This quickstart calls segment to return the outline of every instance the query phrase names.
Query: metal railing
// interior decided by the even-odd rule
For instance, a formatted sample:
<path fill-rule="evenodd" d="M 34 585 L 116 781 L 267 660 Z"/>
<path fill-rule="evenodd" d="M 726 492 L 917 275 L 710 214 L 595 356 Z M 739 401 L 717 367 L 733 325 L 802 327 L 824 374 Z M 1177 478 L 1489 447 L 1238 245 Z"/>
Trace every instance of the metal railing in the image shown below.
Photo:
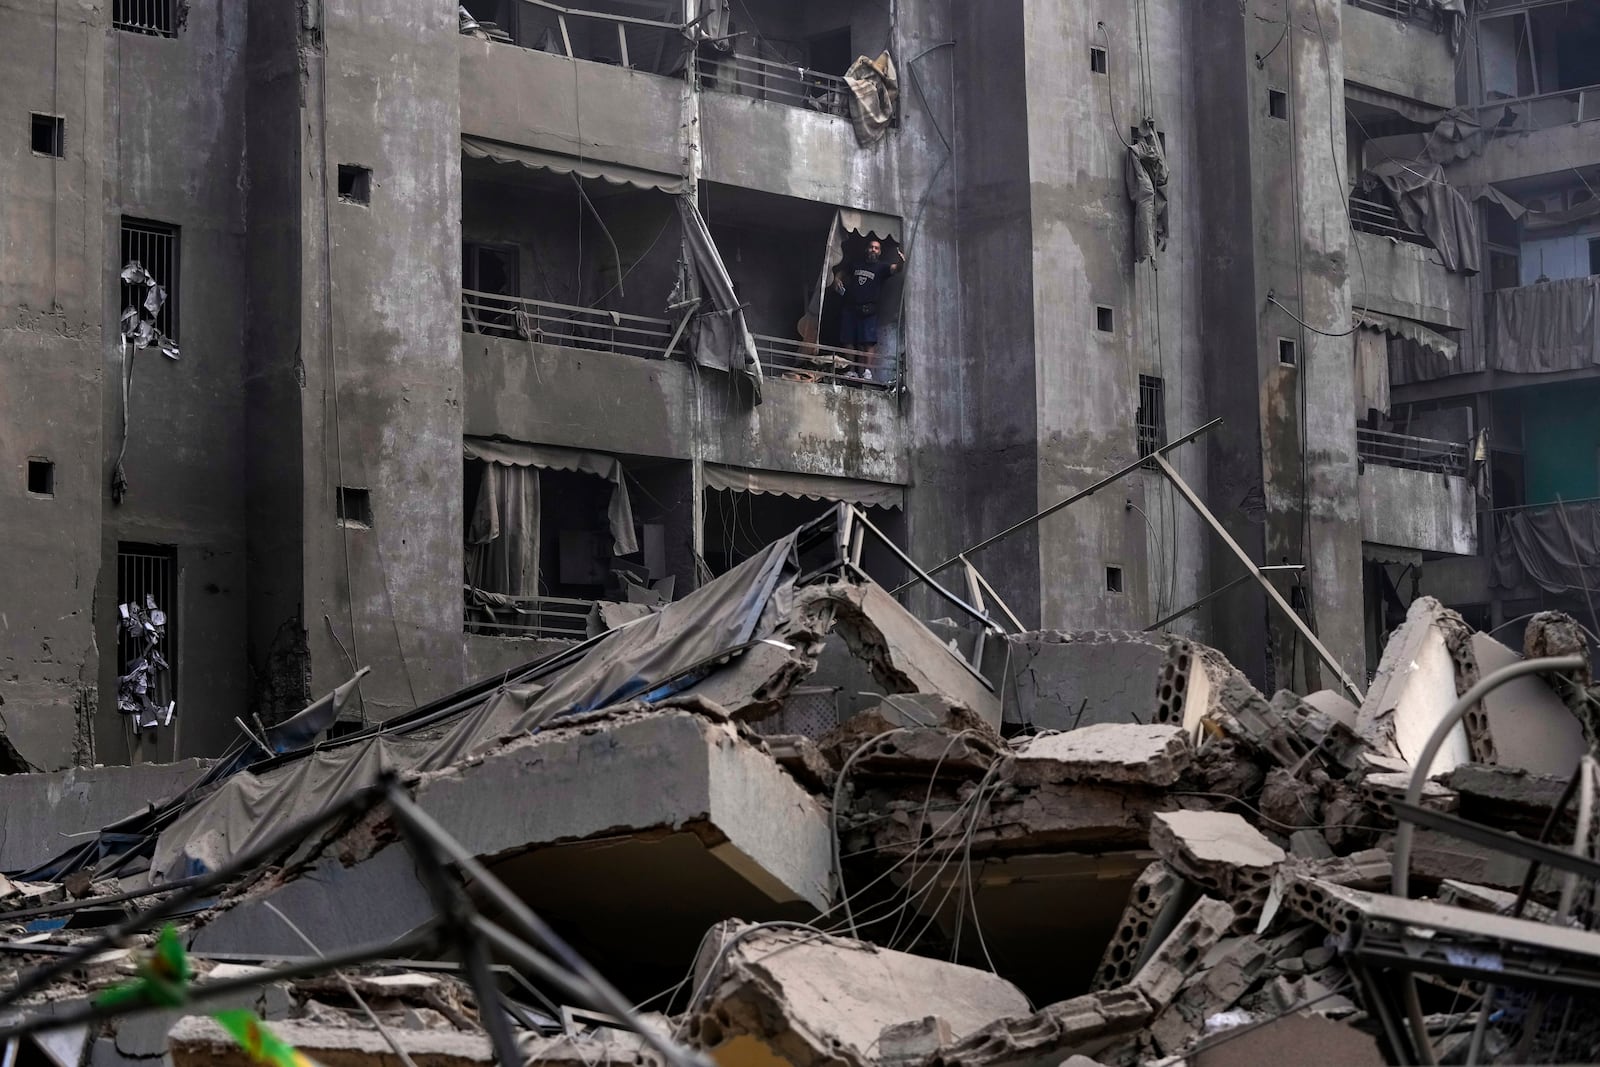
<path fill-rule="evenodd" d="M 1415 13 L 1415 0 L 1344 0 L 1349 5 L 1390 17 L 1400 21 L 1409 21 Z"/>
<path fill-rule="evenodd" d="M 1357 427 L 1357 453 L 1360 460 L 1368 463 L 1450 475 L 1465 476 L 1468 469 L 1468 447 L 1465 443 L 1449 442 Z"/>
<path fill-rule="evenodd" d="M 565 639 L 583 639 L 587 637 L 588 619 L 595 602 L 589 600 L 544 596 L 519 597 L 481 592 L 468 588 L 464 608 L 464 627 L 467 632 L 490 636 Z"/>
<path fill-rule="evenodd" d="M 703 58 L 699 64 L 698 83 L 702 90 L 725 92 L 810 109 L 837 116 L 848 116 L 851 91 L 842 77 L 790 64 L 780 63 L 744 55 Z"/>
<path fill-rule="evenodd" d="M 1431 246 L 1431 242 L 1423 233 L 1407 228 L 1394 209 L 1382 201 L 1352 195 L 1349 202 L 1351 227 L 1359 231 L 1413 243 Z"/>
<path fill-rule="evenodd" d="M 660 359 L 685 351 L 681 334 L 675 343 L 673 323 L 666 319 L 562 304 L 555 302 L 462 290 L 462 327 L 465 332 L 517 339 L 570 348 L 618 352 L 648 358 Z M 672 353 L 666 350 L 672 342 Z"/>
<path fill-rule="evenodd" d="M 1518 117 L 1513 129 L 1520 132 L 1558 127 L 1600 117 L 1600 84 L 1575 89 L 1563 90 L 1525 97 L 1490 100 L 1477 106 L 1478 121 L 1485 126 L 1497 127 L 1506 109 L 1511 109 Z"/>
<path fill-rule="evenodd" d="M 865 361 L 862 353 L 849 349 L 795 339 L 753 334 L 764 376 L 796 381 L 826 382 L 856 387 L 888 387 L 899 379 L 897 358 L 881 352 L 870 363 Z M 871 374 L 870 380 L 865 376 L 869 370 Z"/>

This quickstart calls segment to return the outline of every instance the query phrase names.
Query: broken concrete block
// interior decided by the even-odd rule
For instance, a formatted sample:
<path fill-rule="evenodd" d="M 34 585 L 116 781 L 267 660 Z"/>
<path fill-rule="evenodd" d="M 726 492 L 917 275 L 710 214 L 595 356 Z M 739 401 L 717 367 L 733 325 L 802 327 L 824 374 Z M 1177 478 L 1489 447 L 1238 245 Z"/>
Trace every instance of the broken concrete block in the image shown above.
<path fill-rule="evenodd" d="M 1268 949 L 1260 939 L 1253 936 L 1223 938 L 1207 952 L 1197 971 L 1186 983 L 1171 1005 L 1156 1018 L 1150 1028 L 1152 1037 L 1162 1053 L 1174 1056 L 1202 1034 L 1207 1020 L 1218 1013 L 1232 1008 L 1256 982 L 1270 961 Z"/>
<path fill-rule="evenodd" d="M 1235 922 L 1235 912 L 1229 904 L 1203 896 L 1190 909 L 1144 964 L 1129 984 L 1129 988 L 1137 989 L 1157 1012 L 1164 1009 L 1177 994 L 1182 985 L 1196 970 L 1205 954 Z"/>
<path fill-rule="evenodd" d="M 761 739 L 777 763 L 791 774 L 800 785 L 814 793 L 831 793 L 834 784 L 835 772 L 813 740 L 802 735 L 788 734 L 764 735 Z"/>
<path fill-rule="evenodd" d="M 1008 683 L 1015 698 L 1007 702 L 1007 719 L 1043 731 L 1069 731 L 1094 724 L 1150 722 L 1157 703 L 1170 642 L 1162 635 L 1127 631 L 1073 631 L 1042 630 L 1008 636 L 1010 667 Z"/>
<path fill-rule="evenodd" d="M 1538 676 L 1521 676 L 1491 691 L 1482 702 L 1496 741 L 1499 766 L 1524 769 L 1531 772 L 1569 778 L 1576 769 L 1579 758 L 1588 748 L 1582 725 L 1548 683 Z M 1485 633 L 1474 633 L 1470 642 L 1481 673 L 1489 673 L 1519 660 L 1515 652 Z"/>
<path fill-rule="evenodd" d="M 1268 770 L 1257 804 L 1259 811 L 1268 821 L 1271 829 L 1281 833 L 1293 827 L 1316 827 L 1322 822 L 1322 800 L 1320 792 L 1313 783 L 1295 778 L 1286 768 L 1276 767 Z M 1317 773 L 1324 782 L 1327 776 L 1318 769 Z"/>
<path fill-rule="evenodd" d="M 1353 1067 L 1381 1067 L 1386 1061 L 1372 1036 L 1355 1028 L 1312 1013 L 1286 1015 L 1240 1033 L 1225 1031 L 1210 1038 L 1186 1058 L 1189 1067 L 1259 1067 L 1263 1064 L 1315 1063 L 1349 1065 Z"/>
<path fill-rule="evenodd" d="M 915 1020 L 893 1024 L 884 1028 L 877 1043 L 877 1063 L 884 1065 L 903 1065 L 920 1064 L 934 1055 L 941 1047 L 954 1042 L 954 1034 L 947 1021 L 932 1015 Z"/>
<path fill-rule="evenodd" d="M 1155 814 L 1151 820 L 1150 843 L 1164 862 L 1184 877 L 1230 903 L 1241 924 L 1258 916 L 1270 887 L 1274 870 L 1287 855 L 1237 814 L 1221 812 L 1181 811 Z"/>
<path fill-rule="evenodd" d="M 1100 723 L 1065 732 L 1036 735 L 1019 745 L 1015 757 L 1014 782 L 1025 786 L 1056 782 L 1105 782 L 1165 787 L 1174 785 L 1191 760 L 1191 748 L 1185 731 L 1179 726 Z"/>
<path fill-rule="evenodd" d="M 1358 713 L 1357 732 L 1379 751 L 1404 758 L 1408 764 L 1417 759 L 1429 736 L 1462 691 L 1458 686 L 1458 653 L 1469 643 L 1471 631 L 1456 613 L 1446 610 L 1434 597 L 1419 597 L 1409 606 L 1406 622 L 1397 629 L 1387 643 L 1377 672 Z M 1459 724 L 1450 731 L 1429 772 L 1437 775 L 1474 759 L 1474 746 L 1468 732 L 1477 733 L 1481 750 L 1490 731 L 1486 717 L 1480 722 Z"/>
<path fill-rule="evenodd" d="M 1517 898 L 1517 893 L 1445 878 L 1434 896 L 1441 903 L 1473 910 L 1505 915 L 1513 915 Z M 1524 902 L 1521 917 L 1544 923 L 1554 922 L 1557 914 L 1555 910 L 1530 899 Z"/>
<path fill-rule="evenodd" d="M 1091 987 L 1092 991 L 1108 990 L 1127 984 L 1132 978 L 1145 952 L 1158 918 L 1185 890 L 1183 879 L 1164 863 L 1158 861 L 1149 865 L 1134 883 L 1129 895 L 1129 899 L 1115 932 L 1109 941 Z"/>
<path fill-rule="evenodd" d="M 688 1023 L 697 1044 L 719 1061 L 750 1056 L 775 1057 L 797 1067 L 867 1063 L 875 1059 L 877 1043 L 886 1027 L 936 1016 L 948 1025 L 956 1041 L 997 1018 L 1026 1013 L 1028 1001 L 1011 983 L 985 971 L 880 948 L 873 944 L 800 931 L 739 928 L 729 925 L 716 931 L 702 956 L 702 963 L 720 960 L 710 981 L 710 992 Z"/>
<path fill-rule="evenodd" d="M 1309 860 L 1316 860 L 1332 858 L 1334 854 L 1326 839 L 1320 831 L 1306 829 L 1294 831 L 1290 836 L 1290 855 Z"/>
<path fill-rule="evenodd" d="M 1405 799 L 1411 780 L 1410 772 L 1369 773 L 1361 782 L 1363 798 L 1385 821 L 1394 822 L 1396 818 L 1391 801 Z M 1457 811 L 1461 805 L 1458 792 L 1429 778 L 1423 785 L 1420 804 L 1430 809 L 1448 813 Z"/>
<path fill-rule="evenodd" d="M 1331 689 L 1322 689 L 1301 698 L 1304 702 L 1353 732 L 1356 727 L 1359 708 L 1343 694 Z"/>
<path fill-rule="evenodd" d="M 1321 691 L 1322 703 L 1336 710 L 1332 713 L 1286 690 L 1275 694 L 1270 703 L 1281 724 L 1295 735 L 1298 743 L 1291 741 L 1293 749 L 1317 753 L 1321 761 L 1331 769 L 1348 771 L 1359 768 L 1361 755 L 1368 747 L 1355 731 L 1356 707 L 1332 691 Z"/>
<path fill-rule="evenodd" d="M 1139 1031 L 1153 1016 L 1153 1008 L 1138 989 L 1126 988 L 1086 995 L 1049 1005 L 1034 1014 L 1001 1018 L 941 1050 L 932 1061 L 933 1067 L 1007 1067 L 1011 1065 L 1059 1063 L 1069 1053 L 1091 1057 L 1124 1035 Z"/>
<path fill-rule="evenodd" d="M 1568 781 L 1564 778 L 1503 766 L 1490 766 L 1473 763 L 1460 766 L 1441 778 L 1440 783 L 1458 794 L 1460 815 L 1466 819 L 1533 837 L 1540 833 L 1553 807 L 1560 799 Z"/>

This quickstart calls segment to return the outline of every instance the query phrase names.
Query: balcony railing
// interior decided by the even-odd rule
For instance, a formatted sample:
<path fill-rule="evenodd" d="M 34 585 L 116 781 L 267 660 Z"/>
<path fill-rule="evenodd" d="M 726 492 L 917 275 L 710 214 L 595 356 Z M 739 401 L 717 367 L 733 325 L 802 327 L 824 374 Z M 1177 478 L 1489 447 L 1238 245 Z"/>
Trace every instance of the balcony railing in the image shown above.
<path fill-rule="evenodd" d="M 588 617 L 595 602 L 587 600 L 545 596 L 517 597 L 486 592 L 467 587 L 463 627 L 467 632 L 490 636 L 581 640 L 586 638 Z"/>
<path fill-rule="evenodd" d="M 618 352 L 649 358 L 667 358 L 674 335 L 673 323 L 666 319 L 575 306 L 528 298 L 514 297 L 464 290 L 462 300 L 462 324 L 465 332 L 532 341 L 561 347 Z M 687 351 L 681 334 L 671 351 L 678 354 Z"/>
<path fill-rule="evenodd" d="M 831 115 L 848 116 L 851 91 L 842 77 L 790 64 L 785 64 L 743 55 L 730 55 L 702 59 L 699 68 L 699 85 L 700 89 L 731 93 L 819 111 Z"/>
<path fill-rule="evenodd" d="M 1423 233 L 1407 228 L 1394 209 L 1384 202 L 1353 195 L 1349 200 L 1350 222 L 1354 229 L 1376 235 L 1423 245 L 1432 245 Z"/>
<path fill-rule="evenodd" d="M 1416 5 L 1415 0 L 1345 0 L 1349 5 L 1380 14 L 1402 21 L 1407 21 L 1411 19 L 1414 13 Z"/>
<path fill-rule="evenodd" d="M 1360 461 L 1395 467 L 1450 475 L 1465 476 L 1468 469 L 1468 449 L 1466 444 L 1411 436 L 1357 427 L 1357 453 Z"/>
<path fill-rule="evenodd" d="M 819 381 L 856 386 L 862 385 L 886 387 L 899 379 L 897 361 L 887 355 L 879 354 L 870 364 L 864 361 L 861 353 L 853 350 L 798 340 L 755 334 L 754 338 L 765 376 L 800 381 Z M 872 374 L 869 381 L 865 376 L 869 370 Z"/>
<path fill-rule="evenodd" d="M 1600 118 L 1600 85 L 1517 98 L 1491 100 L 1477 106 L 1478 122 L 1489 127 L 1499 127 L 1508 110 L 1516 116 L 1511 126 L 1514 130 L 1523 132 L 1564 126 L 1591 119 Z"/>

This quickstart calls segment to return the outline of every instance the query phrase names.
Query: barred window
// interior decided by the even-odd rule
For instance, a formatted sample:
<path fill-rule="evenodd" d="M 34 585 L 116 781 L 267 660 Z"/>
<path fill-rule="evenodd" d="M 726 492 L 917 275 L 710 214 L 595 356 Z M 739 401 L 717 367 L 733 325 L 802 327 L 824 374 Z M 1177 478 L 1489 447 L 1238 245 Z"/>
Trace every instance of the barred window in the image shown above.
<path fill-rule="evenodd" d="M 114 0 L 112 21 L 114 28 L 153 36 L 170 38 L 176 36 L 177 22 L 175 15 L 176 0 Z"/>
<path fill-rule="evenodd" d="M 1140 375 L 1138 384 L 1139 392 L 1139 404 L 1136 415 L 1137 444 L 1140 457 L 1147 457 L 1167 444 L 1166 421 L 1164 407 L 1164 379 L 1156 376 Z"/>
<path fill-rule="evenodd" d="M 177 227 L 164 223 L 126 218 L 122 219 L 120 269 L 132 262 L 139 263 L 165 292 L 165 299 L 155 316 L 154 324 L 161 333 L 176 342 L 179 338 L 178 300 L 179 292 L 179 236 Z M 141 307 L 146 299 L 146 286 L 137 282 L 123 282 L 121 309 Z"/>

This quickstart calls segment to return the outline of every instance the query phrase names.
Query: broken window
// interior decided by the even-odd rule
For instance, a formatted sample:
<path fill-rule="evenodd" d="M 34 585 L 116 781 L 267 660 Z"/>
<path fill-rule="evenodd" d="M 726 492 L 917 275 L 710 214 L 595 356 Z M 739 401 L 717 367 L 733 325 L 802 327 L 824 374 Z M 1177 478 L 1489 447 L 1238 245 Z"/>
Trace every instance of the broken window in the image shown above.
<path fill-rule="evenodd" d="M 153 325 L 160 334 L 173 341 L 179 340 L 179 227 L 160 222 L 124 217 L 121 226 L 121 254 L 119 270 L 135 263 L 141 267 L 164 297 L 154 314 Z M 136 279 L 121 282 L 121 307 L 125 309 L 147 306 L 150 300 L 150 287 L 146 282 Z"/>
<path fill-rule="evenodd" d="M 516 323 L 517 300 L 513 299 L 520 295 L 519 276 L 519 253 L 516 246 L 464 242 L 463 247 L 462 274 L 464 294 L 463 307 L 463 326 L 466 331 L 513 337 L 517 336 Z"/>
<path fill-rule="evenodd" d="M 1138 381 L 1139 396 L 1136 417 L 1137 444 L 1140 457 L 1147 457 L 1167 444 L 1166 417 L 1164 407 L 1164 379 L 1156 376 L 1140 375 Z"/>
<path fill-rule="evenodd" d="M 335 508 L 337 522 L 342 526 L 369 530 L 373 525 L 373 514 L 369 489 L 362 487 L 339 486 L 336 491 Z"/>
<path fill-rule="evenodd" d="M 531 4 L 516 0 L 475 0 L 464 5 L 471 19 L 471 27 L 464 19 L 461 32 L 516 44 L 522 47 L 583 60 L 661 74 L 681 72 L 684 55 L 682 0 L 586 0 L 581 5 L 567 4 L 558 10 L 551 5 Z"/>
<path fill-rule="evenodd" d="M 35 113 L 31 115 L 31 150 L 36 154 L 58 158 L 64 157 L 64 121 L 62 117 Z"/>
<path fill-rule="evenodd" d="M 177 27 L 176 10 L 178 0 L 113 0 L 112 24 L 114 28 L 153 36 L 170 38 L 176 36 Z"/>
<path fill-rule="evenodd" d="M 339 199 L 343 202 L 364 205 L 370 204 L 371 194 L 371 169 L 363 166 L 342 164 L 338 166 L 337 178 L 338 186 L 337 190 Z"/>
<path fill-rule="evenodd" d="M 118 710 L 127 716 L 135 732 L 171 725 L 175 702 L 178 659 L 176 638 L 177 576 L 176 549 L 171 546 L 121 542 L 117 545 L 117 644 Z"/>
<path fill-rule="evenodd" d="M 1500 16 L 1481 18 L 1477 27 L 1481 101 L 1525 100 L 1519 111 L 1532 129 L 1580 121 L 1600 114 L 1600 95 L 1581 91 L 1600 86 L 1600 14 L 1591 4 L 1550 4 Z"/>

